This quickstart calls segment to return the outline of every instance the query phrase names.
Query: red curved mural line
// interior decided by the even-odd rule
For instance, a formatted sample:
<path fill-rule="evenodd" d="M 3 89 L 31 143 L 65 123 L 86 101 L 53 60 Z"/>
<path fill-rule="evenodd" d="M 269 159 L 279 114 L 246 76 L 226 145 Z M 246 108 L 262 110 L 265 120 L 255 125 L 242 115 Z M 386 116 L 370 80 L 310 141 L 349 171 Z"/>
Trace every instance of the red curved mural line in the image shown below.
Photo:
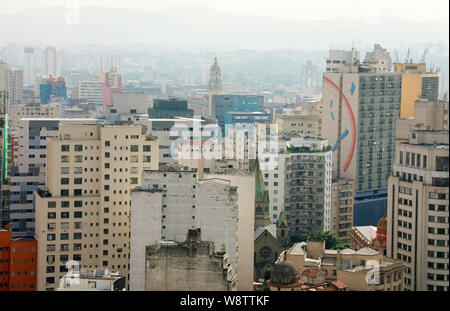
<path fill-rule="evenodd" d="M 350 151 L 347 156 L 347 158 L 344 165 L 344 172 L 348 169 L 348 165 L 349 166 L 353 156 L 356 144 L 356 124 L 354 115 L 350 105 L 344 93 L 342 93 L 342 96 L 347 109 L 350 116 L 351 125 L 352 129 L 352 139 Z M 338 92 L 340 91 L 340 88 L 332 81 L 326 77 L 324 75 L 323 80 L 326 82 L 331 86 Z"/>

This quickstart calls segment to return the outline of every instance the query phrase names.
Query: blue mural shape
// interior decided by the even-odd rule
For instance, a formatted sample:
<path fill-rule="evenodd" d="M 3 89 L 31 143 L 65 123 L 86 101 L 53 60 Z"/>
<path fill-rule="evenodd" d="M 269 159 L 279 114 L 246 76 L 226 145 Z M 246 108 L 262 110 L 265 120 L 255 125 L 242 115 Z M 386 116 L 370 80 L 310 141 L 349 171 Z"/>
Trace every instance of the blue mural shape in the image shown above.
<path fill-rule="evenodd" d="M 353 95 L 356 88 L 355 84 L 354 83 L 353 81 L 351 84 L 350 90 L 350 94 Z"/>
<path fill-rule="evenodd" d="M 342 133 L 341 138 L 341 142 L 347 135 L 348 137 L 349 131 L 348 129 L 344 129 L 346 130 Z M 337 139 L 333 147 L 332 148 L 332 152 L 333 152 L 337 149 L 338 145 L 338 141 Z"/>

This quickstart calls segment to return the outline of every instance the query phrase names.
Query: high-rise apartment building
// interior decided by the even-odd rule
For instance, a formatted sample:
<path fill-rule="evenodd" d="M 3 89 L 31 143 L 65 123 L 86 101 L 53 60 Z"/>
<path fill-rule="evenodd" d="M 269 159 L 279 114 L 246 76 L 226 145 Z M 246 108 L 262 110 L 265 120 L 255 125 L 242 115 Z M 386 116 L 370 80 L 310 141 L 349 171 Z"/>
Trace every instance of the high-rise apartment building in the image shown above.
<path fill-rule="evenodd" d="M 375 66 L 377 72 L 382 71 L 388 71 L 388 72 L 392 70 L 392 60 L 388 51 L 384 48 L 382 48 L 380 44 L 374 44 L 374 48 L 372 52 L 367 52 L 365 57 L 364 62 Z"/>
<path fill-rule="evenodd" d="M 314 116 L 310 116 L 299 114 L 295 114 L 289 115 L 286 114 L 282 115 L 277 115 L 274 122 L 278 125 L 278 129 L 279 133 L 285 135 L 305 137 L 305 136 L 312 137 L 321 137 L 322 125 L 322 118 L 318 115 Z"/>
<path fill-rule="evenodd" d="M 333 178 L 355 179 L 355 188 L 356 194 L 354 216 L 355 225 L 367 225 L 374 224 L 383 216 L 387 190 L 387 180 L 390 174 L 394 156 L 395 142 L 395 120 L 400 116 L 401 92 L 402 78 L 401 73 L 379 72 L 367 65 L 362 66 L 344 65 L 339 72 L 325 72 L 323 78 L 323 102 L 322 124 L 327 124 L 322 129 L 322 134 L 331 143 L 333 154 Z"/>
<path fill-rule="evenodd" d="M 94 104 L 98 106 L 103 106 L 103 93 L 104 81 L 99 79 L 91 79 L 89 80 L 80 80 L 78 83 L 78 95 L 79 99 L 84 99 L 90 104 Z"/>
<path fill-rule="evenodd" d="M 400 117 L 405 118 L 414 116 L 414 106 L 416 101 L 422 99 L 426 99 L 430 101 L 437 101 L 439 96 L 439 73 L 435 72 L 427 72 L 425 63 L 394 63 L 394 71 L 402 74 L 401 110 Z"/>
<path fill-rule="evenodd" d="M 13 107 L 22 103 L 23 99 L 23 71 L 14 69 L 5 71 L 5 78 L 4 76 L 6 95 L 6 108 L 5 112 L 10 115 L 11 115 L 13 111 Z"/>
<path fill-rule="evenodd" d="M 100 120 L 90 119 L 73 119 L 41 118 L 22 118 L 18 123 L 18 129 L 17 152 L 18 156 L 17 163 L 10 165 L 9 172 L 10 179 L 9 180 L 10 191 L 9 206 L 9 224 L 12 225 L 11 229 L 13 237 L 26 236 L 34 236 L 35 232 L 35 191 L 39 188 L 45 188 L 45 182 L 47 151 L 47 141 L 58 136 L 58 128 L 59 124 L 95 124 Z"/>
<path fill-rule="evenodd" d="M 355 48 L 350 51 L 338 50 L 330 50 L 329 55 L 326 61 L 326 72 L 342 72 L 343 68 L 349 65 L 353 65 L 359 62 L 360 53 Z"/>
<path fill-rule="evenodd" d="M 449 161 L 448 102 L 439 102 L 417 101 L 415 105 L 414 119 L 398 119 L 398 130 L 395 154 L 395 160 L 388 186 L 387 241 L 386 246 L 387 256 L 402 261 L 407 267 L 405 278 L 405 287 L 409 290 L 432 291 L 449 291 Z"/>
<path fill-rule="evenodd" d="M 60 63 L 58 60 L 58 56 L 55 48 L 53 47 L 48 47 L 45 49 L 44 56 L 44 69 L 43 67 L 44 72 L 43 73 L 47 75 L 52 75 L 50 76 L 56 77 L 60 76 Z"/>
<path fill-rule="evenodd" d="M 61 77 L 56 78 L 51 76 L 47 77 L 39 76 L 36 82 L 37 82 L 36 88 L 40 89 L 38 95 L 40 98 L 41 104 L 46 105 L 52 101 L 52 99 L 57 99 L 64 102 L 67 98 L 67 89 L 65 79 Z"/>
<path fill-rule="evenodd" d="M 355 194 L 354 185 L 354 181 L 349 179 L 342 178 L 340 179 L 333 179 L 332 184 L 331 216 L 331 232 L 337 236 L 342 241 L 346 243 L 351 243 L 351 233 L 353 226 L 354 198 Z"/>
<path fill-rule="evenodd" d="M 46 167 L 46 189 L 38 189 L 36 196 L 36 235 L 39 243 L 38 256 L 38 290 L 56 290 L 59 280 L 67 270 L 66 264 L 72 260 L 77 261 L 81 267 L 106 268 L 128 277 L 130 241 L 130 192 L 141 185 L 141 174 L 144 169 L 158 169 L 158 140 L 147 135 L 145 125 L 123 125 L 103 124 L 101 125 L 60 125 L 57 137 L 47 141 L 47 163 L 52 163 Z"/>
<path fill-rule="evenodd" d="M 20 120 L 24 118 L 56 118 L 60 117 L 60 108 L 58 104 L 54 103 L 43 105 L 41 103 L 41 99 L 38 97 L 32 97 L 28 99 L 26 104 L 16 105 L 10 118 L 10 129 L 17 129 L 19 125 Z"/>
<path fill-rule="evenodd" d="M 24 52 L 24 84 L 27 85 L 33 85 L 35 81 L 34 72 L 34 51 L 32 47 L 25 47 Z"/>
<path fill-rule="evenodd" d="M 331 230 L 331 209 L 332 161 L 332 152 L 326 139 L 295 138 L 290 140 L 286 147 L 285 153 L 279 155 L 279 157 L 285 157 L 284 206 L 284 210 L 286 217 L 290 237 L 306 233 L 317 231 L 327 232 Z"/>

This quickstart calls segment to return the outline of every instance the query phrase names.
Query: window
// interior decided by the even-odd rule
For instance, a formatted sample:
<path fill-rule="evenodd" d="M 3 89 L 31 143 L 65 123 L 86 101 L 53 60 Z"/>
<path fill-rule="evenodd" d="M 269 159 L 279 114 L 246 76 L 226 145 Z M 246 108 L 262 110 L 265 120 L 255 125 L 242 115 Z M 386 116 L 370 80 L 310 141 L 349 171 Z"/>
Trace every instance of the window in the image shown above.
<path fill-rule="evenodd" d="M 74 184 L 82 184 L 82 178 L 74 178 Z"/>
<path fill-rule="evenodd" d="M 83 146 L 81 145 L 75 145 L 74 148 L 76 152 L 81 152 L 83 150 Z"/>
<path fill-rule="evenodd" d="M 130 159 L 130 161 L 134 163 L 137 162 L 138 162 L 138 156 L 131 156 Z"/>
<path fill-rule="evenodd" d="M 48 215 L 48 219 L 56 219 L 56 213 L 54 212 L 49 212 Z"/>
<path fill-rule="evenodd" d="M 130 179 L 130 183 L 133 184 L 138 184 L 138 178 L 136 177 L 131 177 Z"/>
<path fill-rule="evenodd" d="M 60 240 L 68 240 L 69 238 L 69 234 L 67 233 L 61 233 L 60 236 Z"/>
<path fill-rule="evenodd" d="M 61 174 L 69 174 L 69 167 L 61 167 Z"/>
<path fill-rule="evenodd" d="M 76 212 L 74 212 L 74 218 L 82 218 L 82 212 L 78 211 Z"/>
<path fill-rule="evenodd" d="M 69 162 L 69 156 L 67 155 L 62 155 L 61 158 L 61 162 Z"/>
<path fill-rule="evenodd" d="M 48 208 L 56 208 L 56 202 L 54 201 L 49 201 L 48 204 Z"/>
<path fill-rule="evenodd" d="M 144 154 L 143 158 L 143 162 L 148 162 L 146 163 L 151 162 L 151 156 L 145 156 Z"/>
<path fill-rule="evenodd" d="M 143 151 L 146 152 L 151 152 L 151 145 L 144 145 L 143 147 Z"/>
<path fill-rule="evenodd" d="M 61 185 L 68 185 L 69 183 L 69 178 L 61 178 Z"/>
<path fill-rule="evenodd" d="M 61 206 L 62 208 L 66 208 L 70 207 L 70 202 L 68 201 L 61 201 Z"/>
<path fill-rule="evenodd" d="M 74 167 L 74 174 L 82 174 L 83 170 L 83 168 L 81 167 Z"/>
<path fill-rule="evenodd" d="M 76 162 L 82 162 L 83 161 L 83 157 L 80 155 L 76 155 L 75 158 L 74 162 L 75 161 Z"/>
<path fill-rule="evenodd" d="M 64 219 L 69 218 L 69 212 L 61 212 L 61 218 Z"/>
<path fill-rule="evenodd" d="M 138 145 L 131 145 L 130 147 L 130 151 L 133 152 L 138 152 Z"/>

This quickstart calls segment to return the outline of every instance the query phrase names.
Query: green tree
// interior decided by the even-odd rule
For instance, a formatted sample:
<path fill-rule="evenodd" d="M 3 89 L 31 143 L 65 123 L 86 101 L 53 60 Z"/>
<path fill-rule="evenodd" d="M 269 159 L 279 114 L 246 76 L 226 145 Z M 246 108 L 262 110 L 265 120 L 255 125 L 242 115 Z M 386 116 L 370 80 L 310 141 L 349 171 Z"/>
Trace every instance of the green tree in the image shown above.
<path fill-rule="evenodd" d="M 343 243 L 338 237 L 334 235 L 330 232 L 326 232 L 317 231 L 307 234 L 302 234 L 294 236 L 291 237 L 291 242 L 294 243 L 303 242 L 308 240 L 325 241 L 325 248 L 328 249 L 343 249 L 350 248 L 350 245 L 347 243 Z"/>

